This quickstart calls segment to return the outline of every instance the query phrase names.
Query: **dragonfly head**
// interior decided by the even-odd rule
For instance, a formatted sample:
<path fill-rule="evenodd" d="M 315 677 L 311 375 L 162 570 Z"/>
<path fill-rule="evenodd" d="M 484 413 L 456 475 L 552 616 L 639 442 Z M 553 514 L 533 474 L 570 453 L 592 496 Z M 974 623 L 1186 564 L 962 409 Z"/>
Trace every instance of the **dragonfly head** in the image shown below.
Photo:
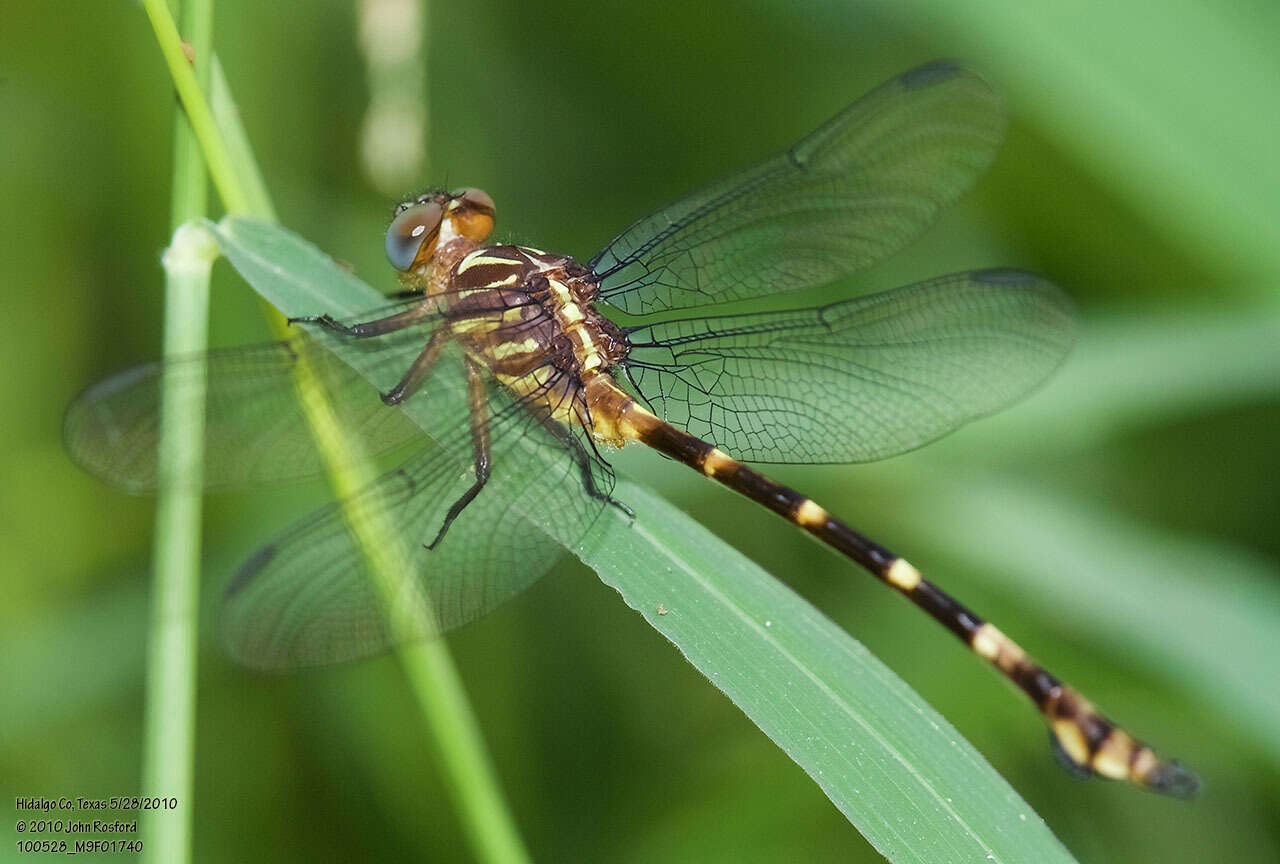
<path fill-rule="evenodd" d="M 478 244 L 488 237 L 494 225 L 495 205 L 488 194 L 476 188 L 464 187 L 449 192 L 431 191 L 399 204 L 386 234 L 386 250 L 389 262 L 401 272 L 409 272 L 429 264 L 438 247 L 460 236 Z"/>

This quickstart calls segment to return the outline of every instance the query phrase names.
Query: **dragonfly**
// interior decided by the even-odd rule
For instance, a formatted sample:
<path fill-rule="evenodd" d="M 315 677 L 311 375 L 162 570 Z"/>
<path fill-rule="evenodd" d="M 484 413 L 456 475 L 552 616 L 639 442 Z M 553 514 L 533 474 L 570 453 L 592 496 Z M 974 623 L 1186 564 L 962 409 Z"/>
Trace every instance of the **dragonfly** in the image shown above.
<path fill-rule="evenodd" d="M 249 558 L 228 584 L 223 617 L 228 648 L 241 661 L 269 671 L 321 666 L 379 653 L 406 634 L 391 628 L 347 519 L 374 501 L 410 541 L 412 582 L 426 599 L 429 618 L 413 636 L 446 632 L 488 612 L 539 578 L 611 506 L 630 512 L 615 497 L 610 452 L 636 441 L 773 511 L 910 600 L 1026 694 L 1047 723 L 1055 752 L 1066 768 L 1177 796 L 1194 794 L 1197 776 L 1126 732 L 989 622 L 946 593 L 906 559 L 863 535 L 809 497 L 761 473 L 750 463 L 860 463 L 902 454 L 1015 402 L 1041 384 L 1068 355 L 1076 328 L 1072 305 L 1059 288 L 1037 275 L 1014 269 L 973 270 L 818 306 L 777 312 L 735 312 L 722 307 L 832 283 L 902 250 L 973 184 L 993 159 L 1005 129 L 1001 99 L 982 77 L 955 62 L 934 62 L 899 75 L 862 97 L 785 152 L 657 211 L 626 228 L 587 262 L 516 244 L 489 244 L 497 210 L 491 196 L 476 188 L 429 191 L 397 206 L 384 241 L 402 288 L 387 307 L 353 319 L 324 313 L 292 319 L 305 337 L 139 366 L 88 388 L 68 409 L 66 444 L 75 461 L 110 483 L 137 493 L 157 486 L 162 384 L 206 378 L 204 488 L 235 487 L 318 475 L 324 468 L 293 387 L 299 363 L 310 367 L 344 429 L 393 467 L 348 501 L 330 504 L 288 528 Z"/>

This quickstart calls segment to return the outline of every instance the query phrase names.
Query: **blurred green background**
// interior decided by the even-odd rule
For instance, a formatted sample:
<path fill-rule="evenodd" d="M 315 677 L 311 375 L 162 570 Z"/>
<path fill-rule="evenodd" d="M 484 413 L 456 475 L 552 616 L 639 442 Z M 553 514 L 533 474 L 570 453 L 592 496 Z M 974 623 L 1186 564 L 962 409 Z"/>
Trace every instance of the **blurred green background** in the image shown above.
<path fill-rule="evenodd" d="M 1054 765 L 1041 728 L 1020 697 L 910 607 L 777 520 L 646 452 L 618 459 L 799 591 L 882 657 L 981 750 L 1082 861 L 1271 861 L 1280 856 L 1280 529 L 1280 15 L 1271 4 L 1166 2 L 1155 20 L 1137 3 L 1041 3 L 433 2 L 425 19 L 428 170 L 401 188 L 478 184 L 499 203 L 499 236 L 586 257 L 634 218 L 704 182 L 777 151 L 878 82 L 934 56 L 963 57 L 1009 96 L 1009 141 L 981 186 L 912 249 L 830 295 L 871 290 L 958 269 L 1006 264 L 1041 270 L 1078 299 L 1087 332 L 1059 379 L 1026 404 L 922 451 L 874 466 L 776 471 L 917 563 L 1137 733 L 1201 771 L 1206 789 L 1192 805 L 1109 784 L 1073 782 Z M 7 2 L 0 37 L 0 255 L 6 328 L 0 347 L 8 415 L 1 428 L 0 795 L 135 794 L 139 775 L 151 503 L 107 489 L 69 464 L 60 447 L 61 411 L 81 386 L 160 352 L 161 251 L 166 244 L 174 95 L 143 12 L 128 2 L 60 6 Z M 872 861 L 880 859 L 795 765 L 588 570 L 571 558 L 519 599 L 450 639 L 513 810 L 535 858 L 548 861 Z M 321 484 L 208 497 L 194 813 L 196 861 L 470 860 L 395 663 L 387 659 L 297 677 L 258 677 L 228 662 L 214 639 L 218 594 L 233 567 L 269 535 L 326 497 Z M 390 291 L 380 238 L 395 195 L 377 191 L 360 162 L 361 123 L 372 98 L 353 3 L 261 4 L 222 0 L 215 41 L 283 222 Z M 215 282 L 212 343 L 227 346 L 268 338 L 255 296 L 221 264 Z"/>

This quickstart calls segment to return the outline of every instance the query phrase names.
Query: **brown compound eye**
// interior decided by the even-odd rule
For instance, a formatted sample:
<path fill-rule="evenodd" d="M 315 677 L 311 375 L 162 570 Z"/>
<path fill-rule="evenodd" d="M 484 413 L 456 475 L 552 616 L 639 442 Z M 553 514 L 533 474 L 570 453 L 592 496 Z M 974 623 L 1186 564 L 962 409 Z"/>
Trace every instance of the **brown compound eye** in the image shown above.
<path fill-rule="evenodd" d="M 453 201 L 450 217 L 453 221 L 459 234 L 475 242 L 480 242 L 487 238 L 493 229 L 496 209 L 492 198 L 482 190 L 472 187 L 463 187 L 449 192 Z"/>
<path fill-rule="evenodd" d="M 402 209 L 388 228 L 385 241 L 387 257 L 394 267 L 403 272 L 411 270 L 415 265 L 425 263 L 434 253 L 443 214 L 442 205 L 433 201 L 408 205 Z"/>

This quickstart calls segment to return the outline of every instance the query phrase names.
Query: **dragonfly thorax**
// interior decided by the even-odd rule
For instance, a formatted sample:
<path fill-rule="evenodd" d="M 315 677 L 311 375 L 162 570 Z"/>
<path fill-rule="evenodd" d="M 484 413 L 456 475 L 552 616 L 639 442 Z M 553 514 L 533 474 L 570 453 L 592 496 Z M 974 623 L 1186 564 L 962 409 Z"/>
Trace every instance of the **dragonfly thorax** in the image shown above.
<path fill-rule="evenodd" d="M 477 248 L 459 258 L 446 277 L 427 289 L 467 354 L 490 370 L 494 377 L 519 397 L 543 403 L 557 420 L 587 424 L 582 393 L 587 382 L 621 361 L 629 349 L 622 330 L 594 308 L 598 290 L 587 269 L 570 257 L 550 254 L 524 246 L 500 245 Z"/>

